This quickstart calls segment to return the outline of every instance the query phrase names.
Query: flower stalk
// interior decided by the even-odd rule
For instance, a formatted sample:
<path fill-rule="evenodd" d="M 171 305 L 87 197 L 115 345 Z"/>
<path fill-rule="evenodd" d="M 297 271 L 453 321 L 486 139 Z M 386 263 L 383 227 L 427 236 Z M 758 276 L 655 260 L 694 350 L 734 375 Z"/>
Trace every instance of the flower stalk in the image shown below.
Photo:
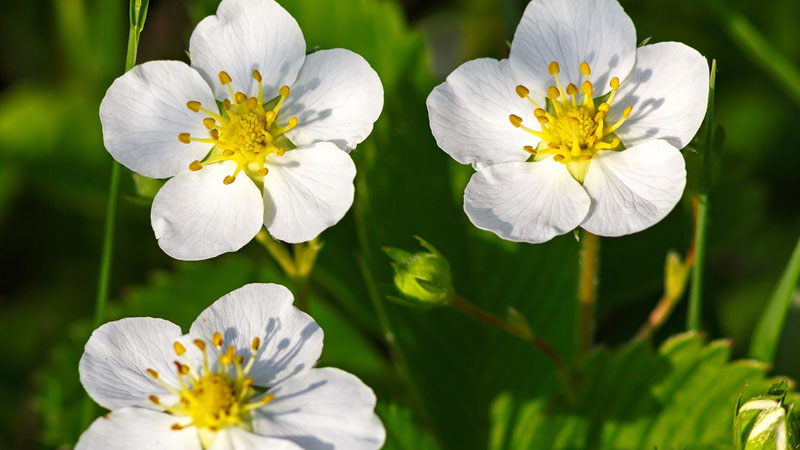
<path fill-rule="evenodd" d="M 581 353 L 586 352 L 591 346 L 594 328 L 594 316 L 597 291 L 599 264 L 599 250 L 600 244 L 598 236 L 587 231 L 583 231 L 581 239 L 580 270 L 578 289 L 579 311 L 579 349 Z"/>
<path fill-rule="evenodd" d="M 112 159 L 112 165 L 104 226 L 104 234 L 98 280 L 93 322 L 94 327 L 99 326 L 104 321 L 107 307 L 110 276 L 113 254 L 116 213 L 118 203 L 121 172 L 121 165 Z M 130 0 L 130 25 L 125 66 L 125 73 L 134 67 L 138 50 L 140 34 L 143 28 L 148 8 L 149 0 Z M 84 425 L 88 424 L 92 417 L 94 410 L 94 405 L 90 397 L 85 398 L 83 421 Z"/>
<path fill-rule="evenodd" d="M 699 330 L 701 322 L 701 312 L 706 240 L 708 209 L 709 171 L 711 151 L 713 144 L 713 126 L 716 67 L 716 60 L 712 60 L 712 64 L 709 85 L 709 94 L 705 130 L 705 144 L 703 150 L 703 169 L 701 191 L 697 198 L 697 215 L 694 240 L 695 250 L 695 258 L 692 276 L 692 284 L 690 290 L 689 307 L 687 318 L 687 330 Z"/>
<path fill-rule="evenodd" d="M 551 360 L 556 368 L 561 369 L 565 367 L 565 364 L 554 348 L 534 333 L 526 326 L 521 326 L 511 321 L 500 318 L 482 309 L 457 295 L 453 295 L 448 301 L 448 304 L 454 307 L 463 313 L 479 321 L 508 333 L 528 342 L 544 354 L 547 358 Z"/>
<path fill-rule="evenodd" d="M 309 277 L 312 271 L 318 255 L 323 246 L 316 237 L 307 243 L 293 244 L 291 255 L 285 246 L 271 237 L 263 228 L 255 237 L 257 241 L 261 243 L 276 261 L 287 276 L 294 282 L 296 289 L 296 299 L 298 308 L 306 312 L 308 311 L 308 298 L 310 289 L 309 282 Z"/>

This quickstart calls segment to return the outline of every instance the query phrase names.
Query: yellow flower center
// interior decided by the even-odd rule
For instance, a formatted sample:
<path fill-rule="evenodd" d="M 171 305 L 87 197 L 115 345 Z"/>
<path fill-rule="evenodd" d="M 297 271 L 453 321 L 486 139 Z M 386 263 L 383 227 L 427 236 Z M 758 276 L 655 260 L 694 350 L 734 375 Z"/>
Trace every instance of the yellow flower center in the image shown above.
<path fill-rule="evenodd" d="M 527 99 L 534 108 L 534 115 L 540 125 L 541 130 L 535 130 L 522 124 L 523 120 L 517 115 L 509 115 L 510 124 L 542 139 L 537 147 L 525 146 L 523 150 L 535 156 L 537 160 L 553 154 L 553 159 L 566 165 L 573 177 L 582 183 L 585 178 L 589 163 L 599 150 L 611 150 L 620 146 L 620 139 L 613 134 L 631 114 L 632 106 L 625 108 L 621 119 L 613 124 L 606 123 L 605 118 L 619 88 L 619 80 L 616 76 L 610 80 L 611 93 L 606 99 L 598 104 L 592 96 L 594 89 L 592 83 L 588 80 L 591 70 L 587 62 L 580 63 L 580 73 L 586 77 L 580 88 L 571 83 L 564 88 L 558 76 L 560 69 L 558 63 L 554 61 L 548 65 L 548 73 L 554 77 L 555 85 L 548 88 L 546 95 L 552 107 L 549 111 L 539 106 L 530 96 L 530 91 L 523 85 L 516 86 L 516 93 L 523 99 Z M 579 91 L 583 96 L 581 103 L 577 98 Z"/>
<path fill-rule="evenodd" d="M 258 83 L 258 97 L 247 97 L 243 92 L 234 92 L 231 86 L 232 78 L 224 71 L 219 73 L 220 83 L 228 88 L 230 99 L 223 100 L 223 114 L 218 114 L 204 107 L 197 101 L 188 101 L 187 106 L 191 111 L 204 113 L 209 117 L 203 118 L 203 124 L 209 131 L 209 137 L 194 137 L 187 133 L 180 133 L 178 137 L 179 141 L 187 144 L 191 142 L 202 142 L 216 144 L 210 155 L 204 162 L 194 161 L 188 166 L 191 171 L 201 170 L 205 165 L 226 161 L 234 161 L 237 165 L 235 172 L 224 178 L 223 184 L 231 184 L 242 169 L 254 179 L 265 176 L 268 172 L 265 163 L 267 157 L 272 154 L 282 156 L 286 150 L 278 138 L 298 124 L 298 118 L 291 117 L 286 125 L 280 127 L 276 122 L 277 116 L 284 102 L 290 93 L 290 87 L 284 86 L 280 89 L 276 104 L 267 110 L 264 105 L 262 77 L 259 71 L 253 70 L 253 77 Z M 284 139 L 283 144 L 289 141 Z"/>
<path fill-rule="evenodd" d="M 260 344 L 260 338 L 254 338 L 251 345 L 252 355 L 245 366 L 243 356 L 235 354 L 233 346 L 229 346 L 223 353 L 223 339 L 220 333 L 215 332 L 212 339 L 212 344 L 216 349 L 219 363 L 215 372 L 211 369 L 206 351 L 206 343 L 198 338 L 193 342 L 203 353 L 203 366 L 199 370 L 194 368 L 185 356 L 186 348 L 179 342 L 174 342 L 173 347 L 176 354 L 183 362 L 175 361 L 180 387 L 172 386 L 163 381 L 157 372 L 147 368 L 147 373 L 161 384 L 166 389 L 180 398 L 174 405 L 164 405 L 156 395 L 150 395 L 149 400 L 154 404 L 162 407 L 166 413 L 192 419 L 187 423 L 174 423 L 172 430 L 180 430 L 192 426 L 197 427 L 200 440 L 203 448 L 209 448 L 213 442 L 218 431 L 228 426 L 239 426 L 251 430 L 251 411 L 269 403 L 275 396 L 271 394 L 252 400 L 259 392 L 252 387 L 253 380 L 248 374 L 254 363 Z"/>

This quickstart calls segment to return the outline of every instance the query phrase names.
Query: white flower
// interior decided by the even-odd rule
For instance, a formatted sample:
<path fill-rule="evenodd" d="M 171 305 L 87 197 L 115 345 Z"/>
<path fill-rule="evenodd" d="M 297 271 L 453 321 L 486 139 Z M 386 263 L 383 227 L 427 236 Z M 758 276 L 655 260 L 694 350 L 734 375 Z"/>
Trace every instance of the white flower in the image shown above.
<path fill-rule="evenodd" d="M 151 221 L 160 246 L 168 255 L 181 260 L 201 260 L 242 248 L 265 225 L 274 238 L 292 243 L 308 241 L 341 219 L 353 203 L 355 167 L 347 153 L 368 136 L 383 107 L 383 89 L 377 74 L 361 56 L 344 49 L 321 50 L 306 56 L 306 44 L 296 20 L 273 0 L 222 0 L 215 16 L 209 16 L 199 23 L 190 39 L 191 66 L 179 61 L 153 61 L 138 65 L 112 83 L 99 109 L 106 148 L 114 158 L 129 169 L 150 178 L 170 178 L 153 201 Z"/>
<path fill-rule="evenodd" d="M 285 287 L 274 284 L 250 284 L 227 294 L 201 313 L 185 335 L 176 324 L 156 318 L 128 318 L 106 324 L 95 330 L 88 342 L 80 362 L 80 378 L 90 397 L 112 412 L 97 419 L 80 438 L 75 450 L 195 450 L 249 450 L 336 449 L 359 450 L 378 449 L 384 443 L 385 431 L 374 410 L 376 400 L 372 390 L 354 376 L 335 368 L 312 368 L 322 351 L 323 332 L 313 319 L 292 305 L 293 297 Z"/>
<path fill-rule="evenodd" d="M 685 163 L 678 149 L 686 146 L 698 130 L 706 110 L 709 70 L 705 58 L 688 46 L 673 41 L 637 47 L 634 24 L 615 0 L 532 0 L 528 6 L 514 36 L 509 59 L 499 61 L 487 58 L 470 61 L 457 68 L 442 85 L 437 86 L 427 100 L 431 127 L 439 146 L 458 162 L 473 165 L 476 170 L 465 191 L 465 211 L 476 226 L 513 241 L 540 243 L 579 227 L 601 236 L 619 236 L 640 231 L 662 220 L 680 200 L 686 181 Z"/>

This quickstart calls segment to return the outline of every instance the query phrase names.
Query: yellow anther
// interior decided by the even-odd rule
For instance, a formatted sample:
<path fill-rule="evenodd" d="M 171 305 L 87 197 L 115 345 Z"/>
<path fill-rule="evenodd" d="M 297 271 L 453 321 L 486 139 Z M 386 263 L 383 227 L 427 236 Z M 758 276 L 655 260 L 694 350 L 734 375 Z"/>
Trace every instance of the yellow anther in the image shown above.
<path fill-rule="evenodd" d="M 560 95 L 559 89 L 554 86 L 550 86 L 547 92 L 547 96 L 551 101 L 555 101 Z"/>
<path fill-rule="evenodd" d="M 154 395 L 150 395 L 148 398 L 152 403 L 156 405 L 160 405 L 160 401 L 158 397 Z"/>
<path fill-rule="evenodd" d="M 613 77 L 610 81 L 610 83 L 609 84 L 612 89 L 615 90 L 619 89 L 619 78 L 617 77 Z"/>
<path fill-rule="evenodd" d="M 587 76 L 591 74 L 591 70 L 589 64 L 585 61 L 580 64 L 580 71 L 583 75 Z"/>
<path fill-rule="evenodd" d="M 563 161 L 565 159 L 564 155 L 558 154 L 553 157 L 554 161 L 559 162 Z"/>
<path fill-rule="evenodd" d="M 159 374 L 154 370 L 149 368 L 147 369 L 146 370 L 147 374 L 151 376 L 152 378 L 157 379 L 159 378 Z"/>
<path fill-rule="evenodd" d="M 186 427 L 179 425 L 181 424 L 176 423 L 171 426 L 171 428 L 172 430 L 177 431 L 184 429 Z"/>
<path fill-rule="evenodd" d="M 265 166 L 264 168 L 262 168 L 257 171 L 258 175 L 262 176 L 262 177 L 267 175 L 268 174 L 268 170 Z"/>
<path fill-rule="evenodd" d="M 223 184 L 228 185 L 232 184 L 235 181 L 236 177 L 229 175 L 223 179 Z M 229 357 L 227 363 L 223 362 L 223 364 L 230 364 Z M 224 362 L 225 358 L 223 355 L 223 360 Z"/>
<path fill-rule="evenodd" d="M 255 110 L 258 104 L 257 99 L 254 97 L 249 97 L 246 102 L 247 106 L 250 110 Z"/>
<path fill-rule="evenodd" d="M 214 128 L 216 124 L 216 120 L 210 117 L 208 118 L 203 119 L 203 123 L 206 128 L 210 130 Z"/>
<path fill-rule="evenodd" d="M 188 144 L 191 142 L 191 137 L 189 133 L 181 133 L 178 135 L 178 139 L 181 143 Z"/>
<path fill-rule="evenodd" d="M 179 356 L 183 355 L 186 351 L 185 347 L 179 342 L 177 340 L 173 345 L 174 350 L 177 356 Z"/>
<path fill-rule="evenodd" d="M 260 83 L 261 81 L 262 83 L 262 77 L 259 71 L 257 70 L 253 70 L 252 75 L 255 80 Z"/>
<path fill-rule="evenodd" d="M 228 73 L 224 71 L 220 71 L 218 76 L 219 80 L 222 85 L 227 85 L 231 83 L 232 79 Z"/>
<path fill-rule="evenodd" d="M 535 116 L 538 121 L 543 125 L 545 125 L 549 123 L 550 122 L 548 118 L 545 116 Z"/>
<path fill-rule="evenodd" d="M 178 373 L 181 375 L 185 375 L 189 373 L 190 370 L 188 366 L 182 364 L 176 361 L 173 363 L 176 365 Z"/>
<path fill-rule="evenodd" d="M 514 127 L 519 128 L 522 124 L 523 119 L 518 116 L 513 114 L 509 116 L 509 119 L 511 123 Z"/>
<path fill-rule="evenodd" d="M 206 345 L 204 341 L 200 339 L 195 339 L 194 341 L 193 339 L 193 344 L 197 347 L 202 351 L 205 351 L 206 349 Z"/>
<path fill-rule="evenodd" d="M 257 351 L 259 349 L 260 345 L 260 340 L 258 337 L 254 337 L 251 344 L 251 348 L 253 351 Z"/>
<path fill-rule="evenodd" d="M 622 117 L 624 118 L 622 119 L 627 119 L 631 114 L 632 110 L 632 106 L 629 106 L 624 109 Z"/>
<path fill-rule="evenodd" d="M 202 106 L 200 102 L 196 101 L 188 101 L 186 105 L 188 109 L 189 109 L 195 113 L 200 111 L 201 106 Z"/>
<path fill-rule="evenodd" d="M 236 153 L 232 150 L 227 149 L 229 150 L 224 150 L 222 154 L 223 157 L 230 157 L 234 155 Z"/>
<path fill-rule="evenodd" d="M 278 156 L 283 156 L 285 154 L 286 150 L 285 148 L 279 148 L 277 152 L 274 153 Z"/>
<path fill-rule="evenodd" d="M 231 108 L 231 101 L 228 99 L 224 99 L 223 102 L 223 108 L 227 111 L 229 111 Z"/>
<path fill-rule="evenodd" d="M 543 109 L 542 108 L 538 108 L 534 110 L 534 116 L 539 117 L 545 117 L 547 116 L 547 112 Z"/>
<path fill-rule="evenodd" d="M 516 88 L 516 92 L 519 97 L 522 98 L 526 98 L 530 93 L 529 88 L 528 90 L 525 86 L 519 85 Z"/>
<path fill-rule="evenodd" d="M 192 171 L 198 171 L 202 169 L 203 167 L 201 163 L 198 161 L 196 160 L 191 163 L 190 162 L 189 169 Z"/>
<path fill-rule="evenodd" d="M 252 385 L 254 381 L 253 379 L 248 377 L 244 379 L 242 384 L 245 388 L 250 386 Z"/>
<path fill-rule="evenodd" d="M 210 135 L 213 140 L 218 140 L 219 138 L 220 133 L 218 129 L 214 129 L 210 131 Z"/>
<path fill-rule="evenodd" d="M 268 123 L 270 123 L 274 121 L 277 115 L 274 111 L 270 110 L 266 112 L 266 117 L 265 117 Z"/>
<path fill-rule="evenodd" d="M 212 337 L 212 344 L 217 347 L 221 347 L 223 343 L 223 339 L 221 334 L 219 332 L 215 332 Z"/>
<path fill-rule="evenodd" d="M 577 87 L 572 83 L 569 83 L 566 88 L 566 91 L 568 95 L 572 96 L 576 95 L 579 92 Z"/>
<path fill-rule="evenodd" d="M 240 92 L 236 92 L 234 98 L 236 104 L 239 105 L 244 103 L 247 99 L 247 97 L 244 93 Z"/>
<path fill-rule="evenodd" d="M 524 146 L 523 149 L 528 153 L 534 155 L 538 152 L 531 146 Z"/>
<path fill-rule="evenodd" d="M 290 90 L 289 86 L 282 86 L 279 91 L 279 95 L 285 98 L 289 96 L 290 94 Z"/>
<path fill-rule="evenodd" d="M 593 86 L 589 81 L 585 81 L 581 86 L 581 91 L 584 95 L 591 96 L 593 93 Z"/>
<path fill-rule="evenodd" d="M 599 112 L 606 113 L 608 112 L 610 106 L 609 104 L 604 102 L 599 105 L 598 108 L 597 108 Z"/>
<path fill-rule="evenodd" d="M 548 66 L 548 73 L 551 75 L 559 74 L 560 70 L 559 64 L 556 61 L 552 61 Z"/>

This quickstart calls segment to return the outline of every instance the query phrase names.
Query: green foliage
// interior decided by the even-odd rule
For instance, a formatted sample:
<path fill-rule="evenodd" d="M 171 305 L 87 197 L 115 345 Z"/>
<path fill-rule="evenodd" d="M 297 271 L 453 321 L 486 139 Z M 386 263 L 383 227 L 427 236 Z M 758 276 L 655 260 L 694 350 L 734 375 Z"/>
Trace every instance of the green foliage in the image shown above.
<path fill-rule="evenodd" d="M 379 404 L 377 410 L 387 430 L 387 440 L 383 450 L 440 450 L 441 448 L 430 434 L 416 423 L 412 413 L 407 409 L 397 404 L 393 403 L 391 404 Z"/>
<path fill-rule="evenodd" d="M 799 239 L 787 264 L 784 272 L 757 324 L 751 344 L 749 353 L 751 357 L 770 363 L 772 362 L 777 349 L 788 311 L 790 307 L 792 298 L 795 294 L 800 278 L 800 241 Z"/>
<path fill-rule="evenodd" d="M 736 450 L 783 450 L 800 446 L 800 421 L 797 416 L 796 406 L 800 396 L 796 393 L 790 391 L 790 386 L 787 379 L 780 379 L 773 384 L 766 393 L 756 395 L 745 402 L 738 401 L 736 411 L 736 417 L 734 423 L 734 439 Z"/>
<path fill-rule="evenodd" d="M 498 397 L 492 405 L 492 450 L 511 449 L 726 449 L 731 447 L 732 412 L 742 391 L 749 393 L 767 390 L 770 384 L 765 378 L 767 366 L 753 361 L 729 361 L 730 344 L 721 340 L 706 344 L 701 336 L 691 332 L 669 339 L 655 352 L 644 342 L 633 342 L 613 351 L 597 350 L 582 360 L 575 376 L 577 382 L 573 398 L 563 395 L 525 400 L 507 393 Z"/>

